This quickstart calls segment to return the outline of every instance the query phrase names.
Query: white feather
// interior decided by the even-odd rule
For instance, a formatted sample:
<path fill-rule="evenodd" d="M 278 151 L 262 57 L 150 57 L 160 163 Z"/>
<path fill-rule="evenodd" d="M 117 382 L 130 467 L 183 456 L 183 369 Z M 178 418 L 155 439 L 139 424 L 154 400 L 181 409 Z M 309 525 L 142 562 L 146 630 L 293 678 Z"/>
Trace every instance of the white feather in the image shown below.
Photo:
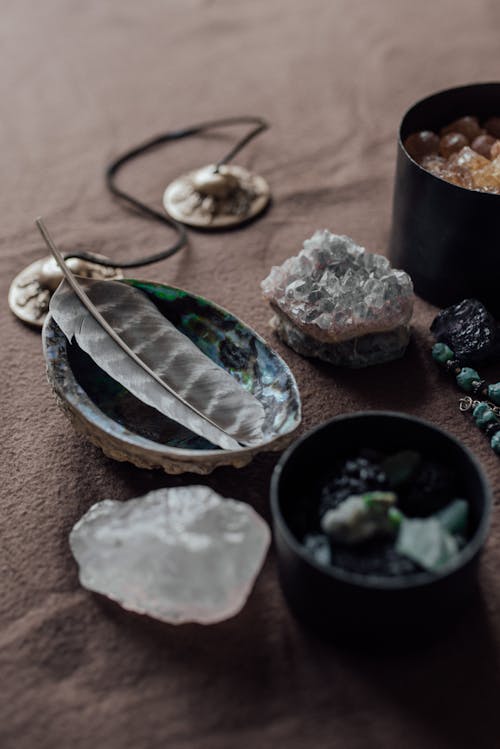
<path fill-rule="evenodd" d="M 158 383 L 111 338 L 85 307 L 64 280 L 51 299 L 50 309 L 55 321 L 69 340 L 75 339 L 80 348 L 90 355 L 97 365 L 139 399 L 213 443 L 225 449 L 237 449 L 242 445 L 257 444 L 263 440 L 262 427 L 265 413 L 262 404 L 230 375 L 202 352 L 167 320 L 142 291 L 125 283 L 78 278 L 78 283 L 101 314 L 130 348 L 169 387 L 181 398 L 203 415 L 198 414 Z"/>

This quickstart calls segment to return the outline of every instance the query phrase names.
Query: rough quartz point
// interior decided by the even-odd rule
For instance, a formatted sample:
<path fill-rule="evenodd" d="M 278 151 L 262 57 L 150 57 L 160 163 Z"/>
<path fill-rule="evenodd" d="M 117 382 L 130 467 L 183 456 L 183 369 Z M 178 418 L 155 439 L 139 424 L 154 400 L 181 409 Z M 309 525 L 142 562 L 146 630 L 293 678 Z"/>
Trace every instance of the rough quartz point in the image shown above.
<path fill-rule="evenodd" d="M 174 624 L 193 622 L 212 624 L 236 615 L 244 605 L 263 563 L 270 541 L 270 532 L 264 520 L 247 504 L 220 496 L 204 485 L 155 490 L 141 497 L 124 502 L 105 500 L 93 505 L 74 527 L 70 535 L 71 550 L 79 565 L 81 584 L 88 589 L 102 594 L 117 602 L 126 609 Z"/>
<path fill-rule="evenodd" d="M 262 290 L 276 313 L 271 324 L 285 342 L 302 355 L 317 357 L 338 365 L 361 367 L 398 358 L 404 353 L 409 340 L 409 323 L 413 308 L 413 289 L 411 279 L 405 272 L 393 269 L 385 257 L 367 252 L 347 236 L 335 235 L 325 230 L 319 231 L 306 241 L 300 255 L 289 258 L 280 266 L 273 267 L 269 275 L 262 283 Z"/>

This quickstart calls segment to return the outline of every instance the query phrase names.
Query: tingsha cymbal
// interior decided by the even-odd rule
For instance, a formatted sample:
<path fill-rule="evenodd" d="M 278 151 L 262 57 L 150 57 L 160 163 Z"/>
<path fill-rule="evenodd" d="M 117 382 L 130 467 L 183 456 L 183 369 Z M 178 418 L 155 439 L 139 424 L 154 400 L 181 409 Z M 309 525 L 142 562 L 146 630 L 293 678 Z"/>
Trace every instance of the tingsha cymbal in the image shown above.
<path fill-rule="evenodd" d="M 47 313 L 51 296 L 64 277 L 59 267 L 52 257 L 44 257 L 32 263 L 17 275 L 11 283 L 8 299 L 11 311 L 24 322 L 41 328 Z M 67 262 L 73 272 L 79 276 L 101 280 L 110 280 L 124 278 L 121 270 L 105 266 L 101 266 L 87 261 L 71 257 Z M 98 256 L 105 260 L 104 256 Z"/>
<path fill-rule="evenodd" d="M 242 167 L 231 165 L 223 165 L 218 168 L 212 164 L 184 175 L 175 180 L 166 188 L 163 198 L 164 208 L 170 216 L 180 222 L 195 227 L 207 229 L 219 229 L 238 225 L 258 215 L 268 204 L 270 197 L 270 188 L 265 179 L 258 175 L 254 175 Z"/>

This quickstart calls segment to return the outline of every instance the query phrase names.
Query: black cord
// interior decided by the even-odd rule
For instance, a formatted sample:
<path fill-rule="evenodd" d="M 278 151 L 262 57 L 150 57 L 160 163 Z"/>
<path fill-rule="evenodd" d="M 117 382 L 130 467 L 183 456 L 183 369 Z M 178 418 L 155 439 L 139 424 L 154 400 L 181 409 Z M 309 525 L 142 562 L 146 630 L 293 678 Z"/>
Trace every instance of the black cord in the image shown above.
<path fill-rule="evenodd" d="M 117 198 L 138 210 L 142 214 L 165 224 L 178 233 L 178 239 L 174 244 L 161 252 L 135 260 L 122 262 L 109 260 L 86 252 L 65 254 L 65 259 L 74 258 L 85 260 L 100 265 L 116 268 L 133 268 L 149 265 L 168 258 L 178 252 L 187 242 L 187 232 L 183 224 L 137 199 L 117 186 L 116 179 L 118 173 L 124 165 L 136 158 L 169 142 L 198 134 L 215 128 L 245 124 L 254 124 L 252 130 L 240 140 L 236 144 L 227 154 L 216 163 L 216 171 L 223 165 L 229 162 L 238 153 L 254 138 L 269 127 L 268 123 L 260 117 L 244 116 L 210 121 L 168 132 L 152 138 L 140 145 L 129 150 L 111 162 L 106 169 L 105 178 L 107 188 Z"/>

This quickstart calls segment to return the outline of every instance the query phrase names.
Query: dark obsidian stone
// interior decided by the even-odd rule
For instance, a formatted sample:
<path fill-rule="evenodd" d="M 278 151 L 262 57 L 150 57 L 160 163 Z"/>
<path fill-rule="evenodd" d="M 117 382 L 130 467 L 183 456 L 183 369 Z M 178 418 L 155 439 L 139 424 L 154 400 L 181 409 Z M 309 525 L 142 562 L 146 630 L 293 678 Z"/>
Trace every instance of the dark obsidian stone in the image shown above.
<path fill-rule="evenodd" d="M 430 329 L 437 341 L 447 344 L 454 352 L 459 362 L 467 364 L 500 357 L 500 329 L 492 315 L 488 312 L 482 303 L 475 299 L 466 299 L 461 302 L 445 309 L 437 315 L 431 325 Z"/>
<path fill-rule="evenodd" d="M 387 489 L 386 477 L 379 464 L 364 455 L 345 461 L 336 471 L 333 479 L 324 486 L 321 494 L 319 510 L 320 519 L 328 510 L 336 507 L 351 495 L 358 495 L 368 491 Z"/>
<path fill-rule="evenodd" d="M 398 499 L 398 505 L 403 513 L 410 517 L 426 517 L 439 511 L 451 501 L 456 494 L 455 479 L 453 473 L 446 467 L 431 460 L 425 460 L 412 481 L 407 493 L 402 493 Z"/>

